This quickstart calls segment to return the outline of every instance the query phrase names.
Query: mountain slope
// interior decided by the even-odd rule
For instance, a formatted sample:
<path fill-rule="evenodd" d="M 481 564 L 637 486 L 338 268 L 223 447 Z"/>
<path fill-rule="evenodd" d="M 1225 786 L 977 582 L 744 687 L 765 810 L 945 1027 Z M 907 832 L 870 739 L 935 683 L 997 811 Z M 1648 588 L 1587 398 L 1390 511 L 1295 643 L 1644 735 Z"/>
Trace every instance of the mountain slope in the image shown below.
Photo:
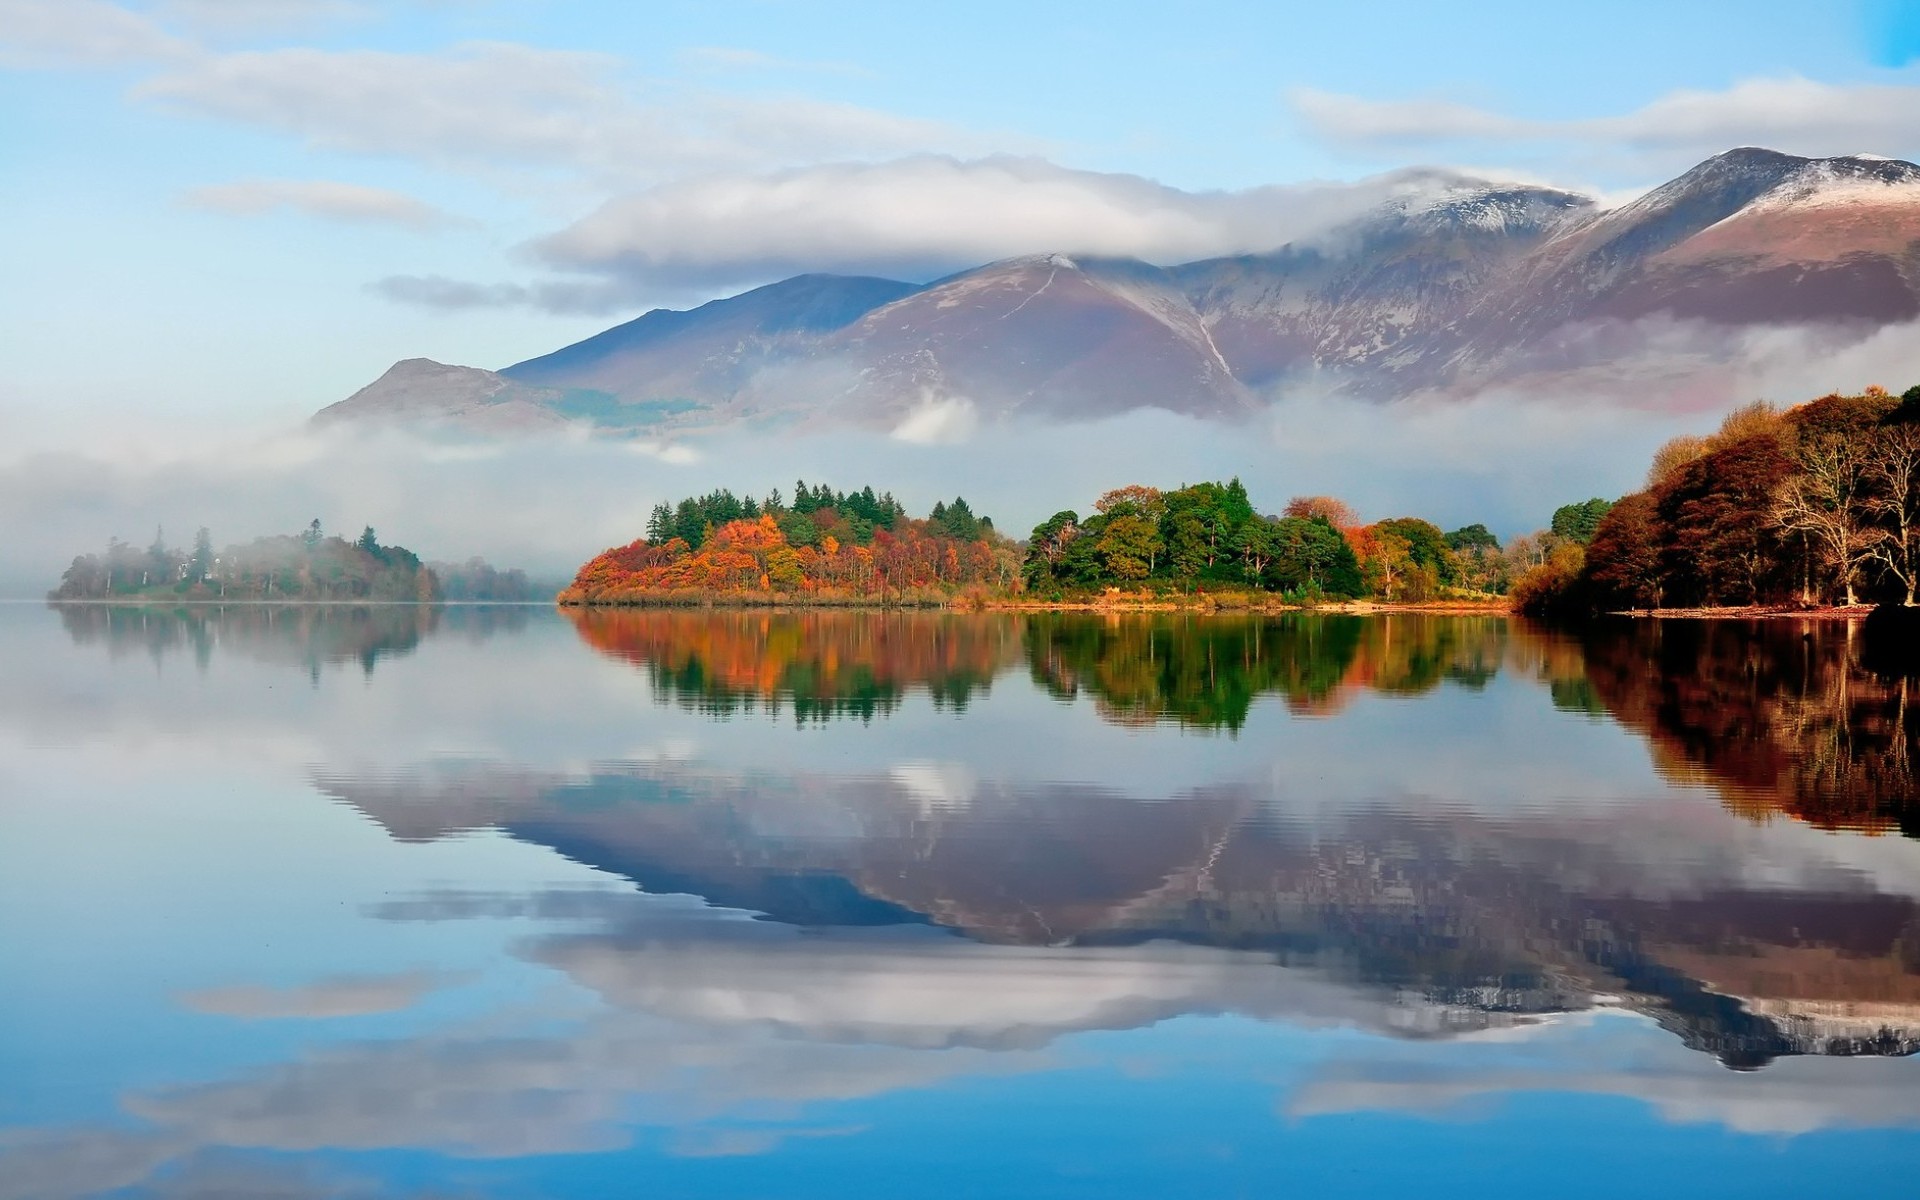
<path fill-rule="evenodd" d="M 1392 201 L 1318 237 L 1259 254 L 1166 266 L 1050 253 L 985 265 L 923 286 L 875 278 L 804 275 L 684 312 L 658 310 L 574 345 L 492 374 L 411 360 L 317 419 L 425 419 L 502 430 L 581 419 L 607 429 L 702 427 L 744 422 L 892 427 L 928 404 L 964 407 L 970 418 L 1086 419 L 1151 406 L 1210 419 L 1254 412 L 1262 397 L 1308 376 L 1365 397 L 1390 398 L 1422 390 L 1461 391 L 1599 366 L 1611 373 L 1653 353 L 1665 331 L 1683 327 L 1711 367 L 1724 333 L 1758 325 L 1813 325 L 1859 335 L 1920 316 L 1920 166 L 1871 156 L 1810 159 L 1744 147 L 1715 157 L 1630 203 L 1608 210 L 1577 193 L 1436 174 L 1431 190 Z"/>
<path fill-rule="evenodd" d="M 1133 406 L 1144 396 L 1160 407 L 1201 416 L 1222 416 L 1250 409 L 1251 399 L 1213 343 L 1207 327 L 1168 272 L 1136 260 L 1082 260 L 1055 254 L 998 262 L 945 280 L 865 316 L 822 345 L 822 354 L 843 358 L 859 376 L 841 402 L 848 415 L 892 417 L 927 399 L 965 399 L 1002 415 L 1033 414 L 1059 418 L 1095 417 Z"/>
<path fill-rule="evenodd" d="M 560 410 L 561 391 L 521 385 L 495 372 L 415 358 L 399 361 L 378 379 L 344 400 L 320 410 L 311 421 L 317 427 L 357 423 L 395 424 L 415 426 L 455 425 L 477 431 L 503 433 L 560 427 L 567 419 Z"/>

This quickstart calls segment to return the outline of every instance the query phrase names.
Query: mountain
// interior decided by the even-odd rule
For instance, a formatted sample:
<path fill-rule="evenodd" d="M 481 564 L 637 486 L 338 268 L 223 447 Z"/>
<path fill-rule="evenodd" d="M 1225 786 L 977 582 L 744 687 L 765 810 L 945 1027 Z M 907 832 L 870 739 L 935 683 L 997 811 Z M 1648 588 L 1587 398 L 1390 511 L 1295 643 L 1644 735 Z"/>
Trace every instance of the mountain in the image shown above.
<path fill-rule="evenodd" d="M 1372 399 L 1474 388 L 1590 366 L 1628 364 L 1679 323 L 1711 347 L 1715 335 L 1755 326 L 1814 325 L 1859 335 L 1920 316 L 1920 166 L 1868 155 L 1812 159 L 1745 147 L 1717 156 L 1631 202 L 1611 209 L 1577 193 L 1448 175 L 1320 235 L 1261 253 L 1168 266 L 1055 252 L 992 263 L 923 285 L 876 278 L 804 275 L 685 311 L 657 310 L 553 353 L 494 372 L 411 360 L 316 418 L 440 423 L 498 431 L 582 421 L 610 430 L 697 428 L 740 424 L 897 426 L 928 405 L 958 406 L 985 420 L 1020 415 L 1075 421 L 1150 406 L 1212 419 L 1252 413 L 1267 394 L 1308 377 Z"/>

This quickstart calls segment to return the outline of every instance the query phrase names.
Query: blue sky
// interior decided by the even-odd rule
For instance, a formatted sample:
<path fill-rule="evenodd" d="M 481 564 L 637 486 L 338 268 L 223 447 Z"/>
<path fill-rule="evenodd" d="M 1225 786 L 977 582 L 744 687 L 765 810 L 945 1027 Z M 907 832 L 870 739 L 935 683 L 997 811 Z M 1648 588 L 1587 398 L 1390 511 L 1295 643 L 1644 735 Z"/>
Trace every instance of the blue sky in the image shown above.
<path fill-rule="evenodd" d="M 535 3 L 523 0 L 0 0 L 0 162 L 9 181 L 0 202 L 11 245 L 0 318 L 20 336 L 0 366 L 0 418 L 20 440 L 73 427 L 78 413 L 228 422 L 299 416 L 352 390 L 402 356 L 502 366 L 656 305 L 693 303 L 795 268 L 924 272 L 1089 231 L 1098 244 L 1165 260 L 1251 235 L 1158 236 L 1113 196 L 1151 179 L 1155 205 L 1182 213 L 1194 193 L 1343 180 L 1425 163 L 1630 195 L 1729 145 L 1751 142 L 1802 152 L 1920 154 L 1920 9 L 1913 5 L 1615 3 L 1607 6 L 1203 3 L 1183 7 L 1079 3 Z M 982 167 L 1002 154 L 1025 159 L 1017 178 Z M 1286 232 L 1287 192 L 1276 199 L 1275 237 Z M 950 174 L 929 182 L 923 156 Z"/>

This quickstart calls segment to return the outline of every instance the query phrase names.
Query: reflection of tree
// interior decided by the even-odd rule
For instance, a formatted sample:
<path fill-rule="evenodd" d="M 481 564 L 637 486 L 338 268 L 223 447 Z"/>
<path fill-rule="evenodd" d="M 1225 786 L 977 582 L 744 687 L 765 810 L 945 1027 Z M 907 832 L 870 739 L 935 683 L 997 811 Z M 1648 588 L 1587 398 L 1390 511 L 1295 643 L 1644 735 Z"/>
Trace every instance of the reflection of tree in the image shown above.
<path fill-rule="evenodd" d="M 322 664 L 357 661 L 369 675 L 378 659 L 409 654 L 428 635 L 456 631 L 474 639 L 525 626 L 527 610 L 474 608 L 447 610 L 436 606 L 407 604 L 383 605 L 189 605 L 171 608 L 147 605 L 55 604 L 66 632 L 79 645 L 104 645 L 111 654 L 145 653 L 157 662 L 189 652 L 203 669 L 217 652 L 317 671 Z"/>
<path fill-rule="evenodd" d="M 699 711 L 724 714 L 766 706 L 773 712 L 788 704 L 800 722 L 847 716 L 865 719 L 892 711 L 910 688 L 925 689 L 937 705 L 964 709 L 976 689 L 983 689 L 1018 656 L 1017 619 L 889 612 L 618 609 L 566 609 L 583 640 L 599 652 L 646 669 L 658 693 Z"/>
<path fill-rule="evenodd" d="M 1783 812 L 1827 829 L 1899 830 L 1920 837 L 1920 782 L 1915 773 L 1916 746 L 1920 744 L 1920 710 L 1908 702 L 1912 680 L 1871 673 L 1862 662 L 1866 642 L 1856 625 L 1844 621 L 1646 621 L 1606 625 L 1588 636 L 1585 649 L 1588 678 L 1612 715 L 1650 740 L 1657 762 L 1670 774 L 1719 787 L 1729 807 L 1757 818 Z"/>
<path fill-rule="evenodd" d="M 1092 693 L 1104 716 L 1124 724 L 1149 724 L 1163 719 L 1192 727 L 1240 729 L 1255 696 L 1273 692 L 1297 713 L 1335 712 L 1355 690 L 1363 688 L 1394 695 L 1420 695 L 1447 680 L 1468 688 L 1482 687 L 1498 670 L 1505 651 L 1508 623 L 1502 618 L 1468 618 L 1397 614 L 1375 617 L 1302 613 L 1279 616 L 1188 616 L 1094 617 L 1072 614 L 1036 617 L 1027 626 L 1028 653 L 1035 681 L 1061 698 Z"/>
<path fill-rule="evenodd" d="M 1257 695 L 1276 694 L 1296 713 L 1335 712 L 1357 690 L 1415 696 L 1447 682 L 1479 689 L 1498 671 L 1507 652 L 1508 624 L 1503 618 L 1294 614 L 1280 616 L 1198 616 L 1177 614 L 976 616 L 834 611 L 644 610 L 567 610 L 584 640 L 599 651 L 646 669 L 660 693 L 714 714 L 790 703 L 801 720 L 887 713 L 912 686 L 927 689 L 937 702 L 964 706 L 971 692 L 1025 657 L 1036 684 L 1058 699 L 1089 695 L 1103 719 L 1132 726 L 1167 721 L 1195 728 L 1240 730 Z"/>

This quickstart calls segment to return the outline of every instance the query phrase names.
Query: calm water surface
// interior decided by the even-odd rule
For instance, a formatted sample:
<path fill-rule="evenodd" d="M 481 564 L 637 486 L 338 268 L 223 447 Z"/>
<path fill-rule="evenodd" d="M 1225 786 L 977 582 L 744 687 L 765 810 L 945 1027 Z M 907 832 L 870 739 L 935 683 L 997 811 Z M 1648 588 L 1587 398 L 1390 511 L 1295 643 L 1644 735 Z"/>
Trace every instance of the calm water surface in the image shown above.
<path fill-rule="evenodd" d="M 1914 1196 L 1919 1133 L 1920 886 L 1914 683 L 1863 630 L 1841 624 L 1641 623 L 1572 639 L 1491 618 L 1164 618 L 636 613 L 570 617 L 542 609 L 231 609 L 218 613 L 0 606 L 0 1197 L 1429 1196 Z"/>

